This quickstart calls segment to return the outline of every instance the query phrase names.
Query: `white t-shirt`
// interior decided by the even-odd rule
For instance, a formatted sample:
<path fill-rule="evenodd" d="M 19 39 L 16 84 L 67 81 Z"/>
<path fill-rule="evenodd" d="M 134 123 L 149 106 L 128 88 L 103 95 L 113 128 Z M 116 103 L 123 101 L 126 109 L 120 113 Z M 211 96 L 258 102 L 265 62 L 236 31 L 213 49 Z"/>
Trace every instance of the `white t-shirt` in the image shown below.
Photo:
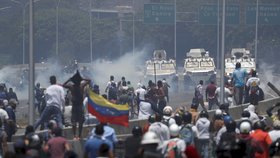
<path fill-rule="evenodd" d="M 139 105 L 139 110 L 138 119 L 148 119 L 150 115 L 153 115 L 154 113 L 154 111 L 153 111 L 150 103 L 145 101 L 141 101 Z"/>
<path fill-rule="evenodd" d="M 141 100 L 145 100 L 145 97 L 144 97 L 146 93 L 146 90 L 142 88 L 139 88 L 135 90 L 135 95 L 137 96 L 138 93 L 139 95 L 139 99 Z"/>
<path fill-rule="evenodd" d="M 225 94 L 224 92 L 225 96 L 224 94 L 224 103 L 229 103 L 228 97 L 229 98 L 231 94 L 231 91 L 226 87 L 224 87 L 225 91 L 224 89 Z M 220 97 L 219 97 L 221 92 L 220 87 L 218 87 L 215 92 L 215 93 L 217 97 L 219 103 L 220 101 Z"/>
<path fill-rule="evenodd" d="M 248 79 L 246 83 L 247 88 L 248 87 L 259 86 L 260 84 L 260 79 L 256 77 L 252 77 Z M 251 92 L 250 90 L 249 93 Z"/>
<path fill-rule="evenodd" d="M 46 90 L 46 106 L 55 106 L 59 108 L 61 110 L 63 110 L 65 101 L 65 93 L 63 87 L 59 85 L 53 85 L 49 86 Z"/>

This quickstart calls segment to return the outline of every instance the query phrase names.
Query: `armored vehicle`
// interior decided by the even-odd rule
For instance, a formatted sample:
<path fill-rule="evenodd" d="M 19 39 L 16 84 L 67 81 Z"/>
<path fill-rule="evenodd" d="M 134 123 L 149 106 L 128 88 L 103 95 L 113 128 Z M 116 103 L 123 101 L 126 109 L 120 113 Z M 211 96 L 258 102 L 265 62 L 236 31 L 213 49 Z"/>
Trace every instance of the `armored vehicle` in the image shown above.
<path fill-rule="evenodd" d="M 186 53 L 186 58 L 184 64 L 184 80 L 185 86 L 189 87 L 193 87 L 194 85 L 198 84 L 199 80 L 203 80 L 205 84 L 209 83 L 211 80 L 214 81 L 216 80 L 216 69 L 214 61 L 209 55 L 209 52 L 202 48 L 199 48 L 195 49 L 190 49 L 190 51 Z"/>
<path fill-rule="evenodd" d="M 155 50 L 153 54 L 153 57 L 155 57 L 151 60 L 147 60 L 146 63 L 145 73 L 144 71 L 145 76 L 144 76 L 146 80 L 154 80 L 155 76 L 157 81 L 158 80 L 165 78 L 166 80 L 170 80 L 174 77 L 176 76 L 176 64 L 175 60 L 171 59 L 167 60 L 166 57 L 166 51 L 164 50 Z"/>
<path fill-rule="evenodd" d="M 254 70 L 256 69 L 256 65 L 255 60 L 256 59 L 252 58 L 250 51 L 245 49 L 246 48 L 233 48 L 231 51 L 231 57 L 225 59 L 225 72 L 227 76 L 231 76 L 235 68 L 236 63 L 239 62 L 241 63 L 241 67 L 247 70 L 248 74 L 253 68 Z"/>

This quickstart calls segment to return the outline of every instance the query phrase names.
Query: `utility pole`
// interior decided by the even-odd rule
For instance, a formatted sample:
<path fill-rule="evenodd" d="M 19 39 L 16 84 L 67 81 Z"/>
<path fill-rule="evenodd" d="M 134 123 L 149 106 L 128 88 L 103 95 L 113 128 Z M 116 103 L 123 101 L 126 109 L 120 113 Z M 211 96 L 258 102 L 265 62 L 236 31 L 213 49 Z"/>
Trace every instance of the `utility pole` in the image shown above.
<path fill-rule="evenodd" d="M 33 45 L 33 40 L 34 42 L 33 35 L 34 35 L 33 30 L 33 16 L 34 18 L 33 9 L 33 0 L 30 0 L 29 5 L 30 3 L 29 10 L 29 124 L 32 125 L 33 125 L 35 120 L 34 115 L 34 66 L 33 55 L 34 57 L 33 50 L 34 46 Z"/>
<path fill-rule="evenodd" d="M 224 82 L 225 66 L 225 61 L 224 57 L 225 51 L 225 8 L 226 4 L 225 0 L 223 0 L 223 8 L 222 25 L 222 41 L 221 46 L 222 44 L 221 57 L 221 72 L 220 76 L 221 74 L 220 81 L 221 83 L 220 88 L 221 86 L 220 90 L 221 94 L 220 97 L 220 101 L 222 105 L 224 102 L 224 91 L 225 93 L 224 86 Z"/>

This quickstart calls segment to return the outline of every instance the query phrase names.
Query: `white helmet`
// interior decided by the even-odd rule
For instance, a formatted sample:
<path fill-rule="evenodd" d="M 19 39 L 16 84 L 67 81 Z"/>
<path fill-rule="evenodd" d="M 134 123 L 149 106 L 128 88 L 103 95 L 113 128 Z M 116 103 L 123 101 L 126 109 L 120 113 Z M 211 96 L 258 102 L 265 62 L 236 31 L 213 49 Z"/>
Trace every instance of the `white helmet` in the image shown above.
<path fill-rule="evenodd" d="M 145 144 L 158 144 L 160 141 L 157 135 L 156 134 L 156 133 L 149 131 L 145 133 L 142 139 L 141 143 L 142 145 Z"/>
<path fill-rule="evenodd" d="M 171 125 L 170 125 L 169 129 L 170 133 L 170 137 L 171 136 L 175 137 L 179 135 L 180 129 L 178 125 L 177 124 L 173 124 Z"/>
<path fill-rule="evenodd" d="M 172 107 L 170 106 L 166 106 L 165 108 L 164 106 L 163 113 L 165 115 L 171 115 L 173 111 Z"/>
<path fill-rule="evenodd" d="M 216 109 L 215 114 L 216 115 L 222 115 L 222 110 L 218 109 Z"/>
<path fill-rule="evenodd" d="M 251 104 L 247 107 L 247 108 L 249 112 L 255 112 L 255 106 Z"/>
<path fill-rule="evenodd" d="M 251 124 L 247 121 L 243 121 L 245 122 L 241 122 L 240 127 L 240 133 L 247 134 L 251 131 Z"/>

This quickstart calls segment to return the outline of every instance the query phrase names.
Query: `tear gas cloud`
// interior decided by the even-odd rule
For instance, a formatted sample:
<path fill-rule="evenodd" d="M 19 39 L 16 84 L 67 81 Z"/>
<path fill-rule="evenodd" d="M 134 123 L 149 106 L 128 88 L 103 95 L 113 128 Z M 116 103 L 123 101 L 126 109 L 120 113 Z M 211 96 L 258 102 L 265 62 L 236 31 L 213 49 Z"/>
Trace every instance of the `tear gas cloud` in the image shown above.
<path fill-rule="evenodd" d="M 261 84 L 260 86 L 263 90 L 266 95 L 268 95 L 265 97 L 275 97 L 278 95 L 270 89 L 271 88 L 267 86 L 267 83 L 270 82 L 278 89 L 280 90 L 280 84 L 279 75 L 274 73 L 275 69 L 277 68 L 276 65 L 272 64 L 264 63 L 265 62 L 260 62 L 259 68 L 261 73 L 259 75 L 260 80 Z"/>
<path fill-rule="evenodd" d="M 90 64 L 86 64 L 89 74 L 82 74 L 83 78 L 88 78 L 92 80 L 94 84 L 98 84 L 100 88 L 100 92 L 103 93 L 110 76 L 112 75 L 115 77 L 115 81 L 120 81 L 123 75 L 126 79 L 126 80 L 131 82 L 132 86 L 136 87 L 137 83 L 142 81 L 143 75 L 143 71 L 139 67 L 144 67 L 147 53 L 143 50 L 144 51 L 135 51 L 134 55 L 130 52 L 115 60 L 109 61 L 100 60 L 100 59 L 94 61 Z M 24 99 L 28 98 L 28 80 L 29 76 L 28 71 L 28 65 L 23 66 L 16 65 L 18 66 L 6 66 L 0 70 L 0 83 L 5 83 L 8 88 L 12 87 L 17 94 L 19 99 Z M 55 75 L 57 78 L 57 83 L 62 84 L 72 76 L 76 72 L 69 73 L 65 73 L 63 65 L 58 62 L 55 58 L 51 58 L 45 63 L 35 64 L 35 84 L 40 83 L 41 87 L 45 88 L 50 85 L 49 78 L 51 75 Z M 80 69 L 82 68 L 78 63 Z"/>
<path fill-rule="evenodd" d="M 136 87 L 136 86 L 138 82 L 142 82 L 144 85 L 143 80 L 143 73 L 142 69 L 145 65 L 145 58 L 147 54 L 145 51 L 138 51 L 140 52 L 135 52 L 134 55 L 131 52 L 127 53 L 118 59 L 108 62 L 110 61 L 105 61 L 99 60 L 95 61 L 91 64 L 92 70 L 92 77 L 94 84 L 98 84 L 100 88 L 100 92 L 103 93 L 108 81 L 109 81 L 111 75 L 115 76 L 115 82 L 120 81 L 122 76 L 126 77 L 126 81 L 130 81 L 132 85 L 132 86 Z"/>
<path fill-rule="evenodd" d="M 145 61 L 153 56 L 146 51 L 144 50 L 141 51 L 136 51 L 133 56 L 132 52 L 127 53 L 119 58 L 111 61 L 106 61 L 98 59 L 94 61 L 90 64 L 86 64 L 89 73 L 87 74 L 82 73 L 82 77 L 91 79 L 93 83 L 99 85 L 101 94 L 103 93 L 110 76 L 113 75 L 115 78 L 115 82 L 120 81 L 122 76 L 126 77 L 126 81 L 130 81 L 133 87 L 136 87 L 137 83 L 140 82 L 146 85 L 147 83 L 143 79 L 144 75 L 143 73 L 143 69 L 145 66 Z M 24 99 L 28 98 L 28 72 L 23 70 L 28 70 L 28 65 L 24 66 L 6 66 L 0 70 L 0 83 L 5 83 L 8 88 L 12 87 L 17 94 L 19 99 Z M 75 72 L 71 73 L 65 73 L 63 70 L 65 67 L 52 57 L 47 63 L 41 64 L 36 64 L 35 73 L 35 83 L 40 83 L 42 87 L 49 87 L 49 77 L 54 74 L 57 78 L 57 82 L 61 84 L 71 77 Z M 261 80 L 261 84 L 260 86 L 264 91 L 267 96 L 265 97 L 273 97 L 277 96 L 267 85 L 268 82 L 270 82 L 276 86 L 276 88 L 280 89 L 280 82 L 277 75 L 273 73 L 277 66 L 263 62 L 260 62 L 259 67 L 259 76 Z M 81 69 L 82 62 L 79 68 Z"/>

